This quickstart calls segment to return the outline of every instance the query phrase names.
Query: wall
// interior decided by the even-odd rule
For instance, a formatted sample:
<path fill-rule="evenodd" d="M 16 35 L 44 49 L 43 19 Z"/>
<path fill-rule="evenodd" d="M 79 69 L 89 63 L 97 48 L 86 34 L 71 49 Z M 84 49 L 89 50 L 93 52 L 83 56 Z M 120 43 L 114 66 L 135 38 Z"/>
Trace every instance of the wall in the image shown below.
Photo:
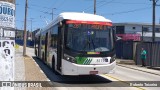
<path fill-rule="evenodd" d="M 125 25 L 125 33 L 132 33 L 141 32 L 142 30 L 142 26 L 140 25 Z M 135 27 L 135 29 L 132 28 Z"/>
<path fill-rule="evenodd" d="M 124 41 L 120 40 L 116 42 L 116 54 L 117 58 L 129 60 L 133 60 L 133 41 Z"/>
<path fill-rule="evenodd" d="M 158 67 L 160 67 L 160 43 L 156 42 L 152 43 L 153 42 L 143 42 L 145 43 L 141 43 L 137 44 L 136 52 L 136 56 L 135 60 L 137 65 L 141 65 L 142 63 L 140 57 L 141 50 L 142 46 L 147 52 L 147 54 L 146 57 L 147 55 L 146 62 L 145 60 L 147 66 Z"/>

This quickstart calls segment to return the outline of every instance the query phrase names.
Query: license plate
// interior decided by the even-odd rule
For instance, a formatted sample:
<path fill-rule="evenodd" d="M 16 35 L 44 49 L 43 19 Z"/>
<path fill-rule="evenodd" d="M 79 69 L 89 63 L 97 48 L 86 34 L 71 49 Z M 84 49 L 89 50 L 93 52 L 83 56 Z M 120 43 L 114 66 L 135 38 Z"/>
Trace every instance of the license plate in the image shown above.
<path fill-rule="evenodd" d="M 98 71 L 90 71 L 90 74 L 98 74 Z"/>
<path fill-rule="evenodd" d="M 97 62 L 108 62 L 108 59 L 97 59 Z"/>

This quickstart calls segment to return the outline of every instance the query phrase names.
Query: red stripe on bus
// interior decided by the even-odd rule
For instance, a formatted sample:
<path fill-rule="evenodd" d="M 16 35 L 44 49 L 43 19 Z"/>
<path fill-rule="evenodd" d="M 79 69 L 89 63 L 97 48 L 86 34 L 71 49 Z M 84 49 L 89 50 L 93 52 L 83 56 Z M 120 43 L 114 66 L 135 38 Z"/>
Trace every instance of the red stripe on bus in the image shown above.
<path fill-rule="evenodd" d="M 104 22 L 92 21 L 83 21 L 73 20 L 69 20 L 65 23 L 70 24 L 74 24 L 72 23 L 77 24 L 94 24 L 103 25 L 112 26 L 112 22 Z"/>

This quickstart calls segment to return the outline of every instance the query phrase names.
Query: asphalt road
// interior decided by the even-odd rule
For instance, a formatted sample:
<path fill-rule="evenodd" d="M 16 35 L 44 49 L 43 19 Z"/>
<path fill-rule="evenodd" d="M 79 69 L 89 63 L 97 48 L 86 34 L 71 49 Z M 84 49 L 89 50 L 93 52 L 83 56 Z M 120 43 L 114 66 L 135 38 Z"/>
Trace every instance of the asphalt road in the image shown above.
<path fill-rule="evenodd" d="M 159 76 L 154 75 L 146 73 L 139 71 L 134 70 L 123 67 L 117 66 L 117 68 L 116 73 L 112 74 L 101 75 L 81 76 L 66 76 L 56 75 L 52 70 L 52 69 L 45 64 L 39 59 L 38 59 L 35 57 L 33 57 L 33 58 L 42 70 L 44 73 L 52 83 L 53 88 L 54 87 L 58 87 L 60 89 L 73 90 L 71 89 L 82 90 L 118 90 L 116 89 L 121 90 L 119 89 L 126 90 L 143 90 L 147 89 L 149 90 L 153 89 L 155 90 L 159 90 L 159 88 L 158 87 L 154 88 L 144 87 L 130 87 L 128 80 L 129 81 L 150 81 L 155 80 L 156 82 L 158 78 L 160 78 Z M 146 76 L 150 78 L 145 78 Z"/>
<path fill-rule="evenodd" d="M 57 75 L 54 73 L 53 73 L 52 69 L 45 64 L 39 59 L 35 57 L 30 53 L 31 55 L 29 56 L 33 56 L 33 58 L 38 65 L 41 69 L 42 71 L 52 83 L 52 86 L 57 88 L 55 89 L 58 90 L 122 90 L 120 89 L 125 90 L 160 90 L 160 87 L 152 87 L 134 86 L 130 86 L 131 83 L 135 83 L 139 84 L 140 83 L 145 84 L 143 83 L 148 83 L 148 81 L 152 81 L 159 84 L 160 86 L 160 82 L 156 82 L 154 81 L 160 81 L 160 76 L 136 70 L 131 69 L 129 68 L 118 66 L 116 68 L 116 72 L 112 74 L 95 75 L 89 76 L 65 76 Z M 33 49 L 30 49 L 27 51 L 32 52 L 33 52 Z M 132 81 L 136 81 L 137 82 L 132 82 Z"/>

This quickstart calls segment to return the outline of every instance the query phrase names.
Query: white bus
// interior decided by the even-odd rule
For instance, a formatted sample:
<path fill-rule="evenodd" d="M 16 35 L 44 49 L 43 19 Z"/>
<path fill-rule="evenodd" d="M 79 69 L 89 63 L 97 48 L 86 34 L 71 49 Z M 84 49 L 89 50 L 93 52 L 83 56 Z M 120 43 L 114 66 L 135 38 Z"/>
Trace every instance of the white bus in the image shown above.
<path fill-rule="evenodd" d="M 36 56 L 40 58 L 41 60 L 52 68 L 55 73 L 58 73 L 62 75 L 84 75 L 101 74 L 110 73 L 108 72 L 114 71 L 116 64 L 115 57 L 115 36 L 114 31 L 112 28 L 112 22 L 109 20 L 101 16 L 97 15 L 90 14 L 84 13 L 68 12 L 64 12 L 66 13 L 61 13 L 54 21 L 49 24 L 39 32 L 36 34 L 35 45 L 35 52 Z"/>

